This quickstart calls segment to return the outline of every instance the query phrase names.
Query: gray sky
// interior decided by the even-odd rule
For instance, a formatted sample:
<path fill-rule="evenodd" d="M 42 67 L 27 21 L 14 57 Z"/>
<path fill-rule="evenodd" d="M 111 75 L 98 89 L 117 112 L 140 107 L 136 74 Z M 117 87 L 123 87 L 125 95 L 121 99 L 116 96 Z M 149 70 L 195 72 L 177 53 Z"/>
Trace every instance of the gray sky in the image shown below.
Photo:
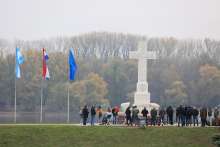
<path fill-rule="evenodd" d="M 220 40 L 220 0 L 0 0 L 0 38 L 11 39 L 16 39 L 14 38 L 29 40 L 60 36 L 71 36 L 92 31 L 101 31 L 122 32 L 146 35 L 150 37 L 166 37 L 189 38 L 200 38 L 211 37 L 209 38 Z"/>

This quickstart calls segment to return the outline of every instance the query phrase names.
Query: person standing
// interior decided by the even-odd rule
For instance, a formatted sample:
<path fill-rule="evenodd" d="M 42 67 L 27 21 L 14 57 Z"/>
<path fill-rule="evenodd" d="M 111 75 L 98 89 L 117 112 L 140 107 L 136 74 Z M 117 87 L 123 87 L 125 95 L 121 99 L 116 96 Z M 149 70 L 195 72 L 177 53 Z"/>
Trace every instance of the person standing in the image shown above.
<path fill-rule="evenodd" d="M 118 113 L 116 108 L 115 106 L 112 110 L 113 120 L 113 124 L 116 124 L 117 120 L 117 117 Z"/>
<path fill-rule="evenodd" d="M 106 113 L 107 115 L 107 125 L 110 125 L 110 123 L 112 116 L 112 111 L 110 107 L 109 106 Z"/>
<path fill-rule="evenodd" d="M 155 125 L 154 126 L 156 125 L 157 114 L 157 110 L 154 108 L 153 108 L 150 113 L 151 113 L 151 125 Z"/>
<path fill-rule="evenodd" d="M 92 127 L 93 125 L 94 127 L 96 113 L 95 107 L 94 104 L 91 108 L 91 123 L 90 121 Z"/>
<path fill-rule="evenodd" d="M 145 119 L 146 126 L 147 124 L 148 126 L 148 120 L 147 119 L 148 115 L 148 111 L 145 106 L 141 113 L 142 115 Z"/>
<path fill-rule="evenodd" d="M 102 115 L 102 110 L 101 106 L 98 106 L 97 110 L 98 118 L 98 123 L 100 124 L 101 123 Z"/>
<path fill-rule="evenodd" d="M 215 108 L 214 113 L 214 118 L 217 119 L 219 114 L 218 108 Z"/>
<path fill-rule="evenodd" d="M 138 110 L 136 105 L 134 105 L 132 111 L 132 123 L 134 123 L 136 127 L 136 125 L 138 125 L 139 120 L 138 116 L 139 112 L 139 110 Z"/>
<path fill-rule="evenodd" d="M 126 118 L 126 123 L 129 127 L 130 124 L 132 126 L 131 113 L 130 107 L 128 107 L 125 112 Z"/>
<path fill-rule="evenodd" d="M 219 112 L 217 106 L 214 110 L 214 125 L 216 126 L 220 125 L 218 121 Z"/>
<path fill-rule="evenodd" d="M 83 125 L 86 125 L 88 117 L 89 112 L 87 106 L 88 105 L 85 105 L 82 111 L 83 121 Z"/>
<path fill-rule="evenodd" d="M 162 108 L 161 110 L 160 108 L 159 115 L 162 126 L 165 124 L 165 115 L 166 113 L 164 109 Z"/>
<path fill-rule="evenodd" d="M 211 126 L 212 124 L 212 108 L 210 106 L 208 109 L 208 125 Z"/>
<path fill-rule="evenodd" d="M 172 125 L 173 125 L 173 108 L 170 106 L 169 106 L 166 111 L 167 111 L 168 119 L 169 124 Z"/>
<path fill-rule="evenodd" d="M 201 126 L 204 127 L 205 127 L 205 126 L 207 123 L 207 109 L 208 108 L 204 107 L 200 110 L 201 124 L 202 122 Z"/>
<path fill-rule="evenodd" d="M 195 123 L 198 127 L 198 117 L 199 113 L 198 108 L 197 110 L 195 106 L 192 111 L 193 119 L 193 124 L 195 127 Z"/>
<path fill-rule="evenodd" d="M 188 106 L 186 110 L 186 124 L 187 126 L 191 126 L 192 122 L 192 114 L 193 108 L 190 106 Z"/>
<path fill-rule="evenodd" d="M 182 117 L 183 113 L 182 115 L 183 111 L 182 113 L 183 109 L 182 105 L 181 104 L 178 108 L 177 106 L 176 113 L 176 121 L 178 125 L 179 128 L 181 123 L 182 124 Z M 182 126 L 183 126 L 184 125 L 182 125 Z"/>

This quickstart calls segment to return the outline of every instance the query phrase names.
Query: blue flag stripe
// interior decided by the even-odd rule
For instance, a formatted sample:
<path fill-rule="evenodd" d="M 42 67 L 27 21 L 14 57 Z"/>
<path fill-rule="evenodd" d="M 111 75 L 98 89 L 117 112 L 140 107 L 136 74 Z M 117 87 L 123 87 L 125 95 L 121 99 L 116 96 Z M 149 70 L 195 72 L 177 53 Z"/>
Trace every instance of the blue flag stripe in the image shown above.
<path fill-rule="evenodd" d="M 75 63 L 74 53 L 73 49 L 70 49 L 69 54 L 69 80 L 74 80 L 75 79 L 75 75 L 77 68 L 76 61 Z"/>
<path fill-rule="evenodd" d="M 15 70 L 16 78 L 20 78 L 21 76 L 20 64 L 23 64 L 24 60 L 24 58 L 21 53 L 19 48 L 16 48 L 16 57 L 15 55 L 16 61 L 15 59 L 16 63 L 15 62 L 16 66 L 15 64 Z"/>

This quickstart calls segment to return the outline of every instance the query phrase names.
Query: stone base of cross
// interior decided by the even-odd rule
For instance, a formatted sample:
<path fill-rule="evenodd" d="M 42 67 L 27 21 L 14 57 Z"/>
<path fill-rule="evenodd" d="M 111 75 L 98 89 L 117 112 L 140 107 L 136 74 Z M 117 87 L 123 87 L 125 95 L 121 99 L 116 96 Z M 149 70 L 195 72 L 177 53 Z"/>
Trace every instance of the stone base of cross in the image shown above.
<path fill-rule="evenodd" d="M 129 52 L 129 57 L 132 59 L 138 59 L 138 79 L 136 91 L 134 97 L 134 105 L 138 106 L 139 109 L 142 109 L 143 107 L 147 107 L 147 109 L 151 109 L 152 107 L 156 107 L 154 108 L 159 109 L 159 105 L 154 103 L 151 103 L 150 100 L 150 93 L 148 90 L 147 73 L 147 60 L 150 59 L 156 59 L 156 53 L 151 51 L 147 51 L 147 42 L 142 42 L 139 44 L 139 48 L 138 51 L 133 51 Z"/>
<path fill-rule="evenodd" d="M 144 105 L 142 104 L 146 105 L 150 103 L 150 92 L 148 90 L 148 83 L 146 82 L 138 82 L 137 85 L 137 91 L 135 92 L 134 99 L 134 104 L 137 105 Z"/>

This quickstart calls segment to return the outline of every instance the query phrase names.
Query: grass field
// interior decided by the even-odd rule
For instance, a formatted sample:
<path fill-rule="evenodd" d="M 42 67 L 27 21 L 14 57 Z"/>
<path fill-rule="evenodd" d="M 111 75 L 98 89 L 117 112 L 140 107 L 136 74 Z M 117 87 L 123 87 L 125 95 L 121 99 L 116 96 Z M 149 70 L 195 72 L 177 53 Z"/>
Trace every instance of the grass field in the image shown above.
<path fill-rule="evenodd" d="M 189 128 L 167 127 L 150 127 L 145 129 L 141 128 L 132 128 L 110 127 L 84 127 L 76 126 L 54 125 L 53 126 L 47 125 L 24 125 L 20 126 L 16 125 L 5 125 L 0 127 L 0 147 L 214 147 L 211 142 L 211 138 L 213 134 L 220 132 L 220 128 Z"/>

